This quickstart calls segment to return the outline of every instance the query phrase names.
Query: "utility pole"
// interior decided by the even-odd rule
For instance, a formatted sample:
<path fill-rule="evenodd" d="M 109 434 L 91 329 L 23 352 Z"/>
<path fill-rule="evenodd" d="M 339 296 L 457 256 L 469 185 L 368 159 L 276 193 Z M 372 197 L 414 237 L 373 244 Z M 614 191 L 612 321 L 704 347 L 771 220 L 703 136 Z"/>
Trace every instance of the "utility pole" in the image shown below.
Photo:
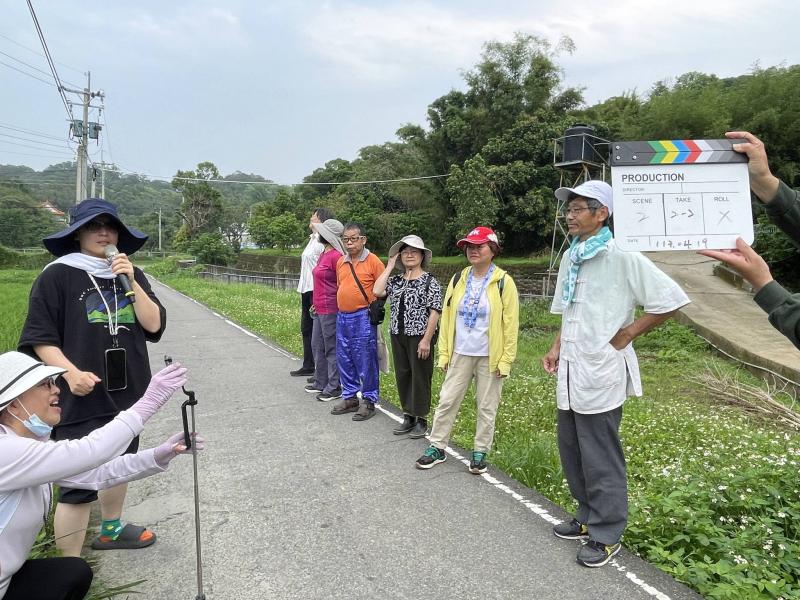
<path fill-rule="evenodd" d="M 158 249 L 161 254 L 162 250 L 162 208 L 159 204 L 158 215 L 159 218 L 158 223 Z"/>
<path fill-rule="evenodd" d="M 73 120 L 71 127 L 72 132 L 79 140 L 76 159 L 76 205 L 87 196 L 87 183 L 86 179 L 88 168 L 88 138 L 97 139 L 101 128 L 99 124 L 88 122 L 90 104 L 91 100 L 96 97 L 104 98 L 104 93 L 101 89 L 96 92 L 91 92 L 91 74 L 87 71 L 87 86 L 82 90 L 75 90 L 62 86 L 61 90 L 80 95 L 82 107 L 82 120 Z M 90 124 L 93 128 L 90 133 Z"/>
<path fill-rule="evenodd" d="M 87 72 L 87 86 L 83 92 L 83 116 L 81 133 L 79 146 L 77 152 L 76 195 L 75 205 L 86 197 L 87 148 L 88 146 L 88 110 L 91 97 L 90 84 L 90 72 Z"/>

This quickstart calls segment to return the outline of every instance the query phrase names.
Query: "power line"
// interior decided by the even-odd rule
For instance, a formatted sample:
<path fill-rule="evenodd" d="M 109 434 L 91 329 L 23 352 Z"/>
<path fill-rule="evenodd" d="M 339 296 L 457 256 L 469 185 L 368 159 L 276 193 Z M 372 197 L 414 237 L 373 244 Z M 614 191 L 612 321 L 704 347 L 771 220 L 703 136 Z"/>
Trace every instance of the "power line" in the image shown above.
<path fill-rule="evenodd" d="M 4 133 L 0 132 L 0 137 L 3 137 L 20 140 L 38 144 L 45 146 L 60 148 L 71 150 L 68 145 L 62 144 L 55 144 L 47 142 L 27 138 Z"/>
<path fill-rule="evenodd" d="M 45 58 L 44 55 L 35 50 L 24 45 L 3 34 L 0 34 L 0 38 L 5 39 L 13 44 L 30 52 L 40 57 Z M 55 63 L 60 65 L 75 72 L 83 74 L 83 70 L 76 68 L 61 62 Z"/>
<path fill-rule="evenodd" d="M 2 61 L 0 61 L 0 65 L 6 66 L 6 67 L 28 76 L 41 82 L 56 88 L 56 86 L 54 83 L 36 76 L 28 72 Z"/>
<path fill-rule="evenodd" d="M 58 91 L 64 105 L 69 120 L 72 121 L 73 116 L 61 82 L 58 76 L 54 61 L 51 56 L 43 33 L 34 9 L 31 0 L 27 0 L 27 4 L 29 8 L 31 15 L 47 61 L 54 79 L 56 83 Z"/>
<path fill-rule="evenodd" d="M 64 138 L 50 134 L 48 134 L 34 130 L 13 126 L 8 124 L 0 123 L 0 128 L 7 129 L 18 132 L 54 140 L 63 142 Z"/>
<path fill-rule="evenodd" d="M 11 59 L 29 68 L 46 76 L 50 76 L 50 73 L 39 68 L 13 56 L 4 52 L 0 51 L 0 55 L 6 56 L 6 57 Z M 68 84 L 74 87 L 79 87 L 74 84 L 67 81 Z"/>
<path fill-rule="evenodd" d="M 41 158 L 45 158 L 51 160 L 59 157 L 50 155 L 52 156 L 36 154 L 26 153 L 0 149 L 0 153 L 5 154 L 10 154 Z M 70 154 L 69 156 L 71 160 L 74 156 Z M 68 162 L 66 161 L 60 161 L 63 162 Z M 69 170 L 72 171 L 72 169 Z"/>
<path fill-rule="evenodd" d="M 154 179 L 169 181 L 174 180 L 196 182 L 231 184 L 265 185 L 274 186 L 297 186 L 301 185 L 320 186 L 334 186 L 357 185 L 408 182 L 412 181 L 425 180 L 450 177 L 450 174 L 445 174 L 378 180 L 353 181 L 343 182 L 314 182 L 282 183 L 267 181 L 251 181 L 181 177 L 171 177 L 155 175 L 147 173 L 141 173 L 120 167 L 118 167 L 120 171 L 126 172 L 132 174 L 144 176 Z"/>

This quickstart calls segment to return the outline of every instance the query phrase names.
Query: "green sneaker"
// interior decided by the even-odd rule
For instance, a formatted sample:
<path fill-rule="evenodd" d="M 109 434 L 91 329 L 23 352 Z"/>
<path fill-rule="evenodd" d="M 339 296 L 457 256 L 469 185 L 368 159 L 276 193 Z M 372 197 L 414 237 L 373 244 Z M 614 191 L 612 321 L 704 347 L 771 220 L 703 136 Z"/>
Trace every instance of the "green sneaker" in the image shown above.
<path fill-rule="evenodd" d="M 470 473 L 477 474 L 481 474 L 487 472 L 487 464 L 485 458 L 487 453 L 474 451 L 473 450 L 469 468 Z"/>
<path fill-rule="evenodd" d="M 422 457 L 417 460 L 415 464 L 418 469 L 429 469 L 436 465 L 445 461 L 446 459 L 446 453 L 432 445 L 427 448 Z"/>
<path fill-rule="evenodd" d="M 577 554 L 577 562 L 588 567 L 600 567 L 606 564 L 614 556 L 621 550 L 621 543 L 607 545 L 590 539 L 586 544 L 582 545 Z"/>

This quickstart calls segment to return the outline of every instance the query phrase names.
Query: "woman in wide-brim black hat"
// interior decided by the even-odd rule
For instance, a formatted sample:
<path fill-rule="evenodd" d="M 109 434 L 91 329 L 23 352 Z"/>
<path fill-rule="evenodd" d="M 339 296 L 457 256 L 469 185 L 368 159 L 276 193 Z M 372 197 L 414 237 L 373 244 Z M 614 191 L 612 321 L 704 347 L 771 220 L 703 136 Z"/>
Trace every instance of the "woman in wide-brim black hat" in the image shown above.
<path fill-rule="evenodd" d="M 47 266 L 34 283 L 30 296 L 28 313 L 19 343 L 19 350 L 66 370 L 60 382 L 62 418 L 52 435 L 57 440 L 80 438 L 113 419 L 119 411 L 129 408 L 144 392 L 151 377 L 146 341 L 159 341 L 166 325 L 166 313 L 141 270 L 133 265 L 129 256 L 141 248 L 147 239 L 145 234 L 123 223 L 114 205 L 104 199 L 89 198 L 71 209 L 69 226 L 45 238 L 44 245 L 57 258 Z M 80 556 L 92 502 L 98 497 L 96 492 L 61 488 L 55 518 L 56 543 L 66 556 Z M 119 523 L 127 486 L 121 485 L 105 491 L 100 497 L 103 523 L 101 534 L 91 545 L 97 549 L 145 547 L 155 541 L 154 533 L 130 524 Z M 137 437 L 127 450 L 134 453 L 138 445 Z M 126 292 L 123 279 L 128 279 L 130 291 Z"/>

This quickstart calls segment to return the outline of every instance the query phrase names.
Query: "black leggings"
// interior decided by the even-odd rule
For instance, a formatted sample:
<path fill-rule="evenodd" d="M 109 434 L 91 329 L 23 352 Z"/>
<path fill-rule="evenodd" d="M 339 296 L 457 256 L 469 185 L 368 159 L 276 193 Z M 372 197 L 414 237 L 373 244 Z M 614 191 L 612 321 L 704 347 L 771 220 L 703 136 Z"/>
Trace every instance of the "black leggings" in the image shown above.
<path fill-rule="evenodd" d="M 77 557 L 59 557 L 27 560 L 22 566 L 12 577 L 4 600 L 82 600 L 86 596 L 93 578 L 93 573 L 86 561 Z"/>

